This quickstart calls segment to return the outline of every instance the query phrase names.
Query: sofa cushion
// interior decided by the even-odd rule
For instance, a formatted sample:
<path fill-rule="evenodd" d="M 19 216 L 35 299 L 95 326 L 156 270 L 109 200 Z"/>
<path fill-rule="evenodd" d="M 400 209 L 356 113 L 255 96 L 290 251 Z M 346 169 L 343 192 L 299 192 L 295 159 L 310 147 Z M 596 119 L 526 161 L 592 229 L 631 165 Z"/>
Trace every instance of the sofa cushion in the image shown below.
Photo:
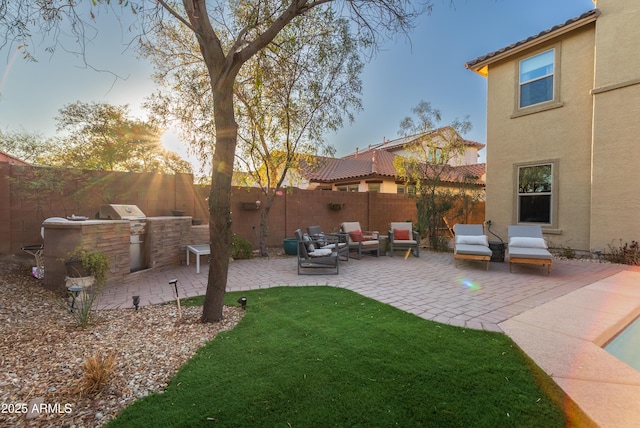
<path fill-rule="evenodd" d="M 311 257 L 324 257 L 328 256 L 332 254 L 332 250 L 330 249 L 317 249 L 307 254 Z"/>

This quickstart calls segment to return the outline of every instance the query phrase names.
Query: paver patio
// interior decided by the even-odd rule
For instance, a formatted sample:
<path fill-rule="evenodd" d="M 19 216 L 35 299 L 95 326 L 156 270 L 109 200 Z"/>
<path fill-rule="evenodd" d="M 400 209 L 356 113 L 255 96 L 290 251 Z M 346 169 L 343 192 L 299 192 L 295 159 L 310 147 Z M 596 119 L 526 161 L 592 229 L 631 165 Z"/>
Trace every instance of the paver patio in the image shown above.
<path fill-rule="evenodd" d="M 369 257 L 340 263 L 340 275 L 297 276 L 295 257 L 231 261 L 229 267 L 227 291 L 241 291 L 280 286 L 329 285 L 348 289 L 427 319 L 458 326 L 495 331 L 502 331 L 497 324 L 544 303 L 625 269 L 622 265 L 572 260 L 556 260 L 551 276 L 546 276 L 546 269 L 536 266 L 514 266 L 514 273 L 509 273 L 508 263 L 492 263 L 487 272 L 481 262 L 461 261 L 458 268 L 454 268 L 453 255 L 449 253 L 433 253 L 425 251 L 420 258 L 384 257 Z M 171 279 L 177 279 L 180 298 L 205 294 L 209 266 L 205 263 L 199 275 L 193 265 L 140 272 L 132 275 L 128 283 L 105 290 L 99 301 L 100 308 L 132 307 L 132 295 L 139 295 L 141 306 L 175 300 L 173 287 L 168 284 Z"/>
<path fill-rule="evenodd" d="M 611 330 L 622 326 L 640 314 L 640 285 L 640 268 L 591 261 L 569 260 L 554 260 L 552 275 L 546 276 L 546 268 L 530 265 L 516 266 L 511 274 L 508 263 L 492 262 L 489 271 L 484 270 L 484 263 L 460 260 L 458 269 L 454 267 L 453 255 L 449 253 L 432 253 L 424 251 L 419 258 L 385 257 L 366 257 L 341 263 L 339 275 L 315 276 L 297 276 L 296 257 L 232 261 L 229 266 L 227 291 L 241 291 L 278 286 L 300 286 L 329 285 L 351 290 L 429 320 L 469 328 L 505 332 L 542 368 L 546 370 L 574 401 L 601 427 L 632 426 L 640 411 L 640 374 L 601 349 L 603 337 L 574 337 L 566 332 L 574 321 L 582 326 Z M 132 296 L 138 295 L 142 306 L 175 300 L 174 290 L 169 281 L 177 278 L 180 298 L 205 294 L 209 266 L 205 264 L 199 275 L 193 265 L 139 272 L 132 275 L 127 283 L 104 290 L 99 302 L 102 309 L 132 307 Z M 588 378 L 571 368 L 580 362 L 567 356 L 576 355 L 585 360 L 598 360 L 598 365 L 589 369 Z M 589 310 L 585 312 L 585 295 L 593 289 L 610 293 L 586 304 Z M 610 400 L 601 391 L 609 391 L 614 399 Z M 613 301 L 623 302 L 622 306 L 613 307 Z M 618 375 L 625 372 L 622 381 Z"/>

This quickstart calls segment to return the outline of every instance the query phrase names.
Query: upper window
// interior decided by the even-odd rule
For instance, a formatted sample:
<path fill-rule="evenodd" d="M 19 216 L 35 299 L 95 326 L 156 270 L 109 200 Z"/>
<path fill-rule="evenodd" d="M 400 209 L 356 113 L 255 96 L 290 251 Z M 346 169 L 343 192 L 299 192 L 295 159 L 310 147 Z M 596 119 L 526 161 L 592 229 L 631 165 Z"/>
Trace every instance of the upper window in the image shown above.
<path fill-rule="evenodd" d="M 554 74 L 555 50 L 552 49 L 521 61 L 520 64 L 519 77 L 520 97 L 519 106 L 521 108 L 553 100 L 554 94 Z"/>
<path fill-rule="evenodd" d="M 529 223 L 552 224 L 552 205 L 553 163 L 536 165 L 522 166 L 518 166 L 518 222 Z"/>

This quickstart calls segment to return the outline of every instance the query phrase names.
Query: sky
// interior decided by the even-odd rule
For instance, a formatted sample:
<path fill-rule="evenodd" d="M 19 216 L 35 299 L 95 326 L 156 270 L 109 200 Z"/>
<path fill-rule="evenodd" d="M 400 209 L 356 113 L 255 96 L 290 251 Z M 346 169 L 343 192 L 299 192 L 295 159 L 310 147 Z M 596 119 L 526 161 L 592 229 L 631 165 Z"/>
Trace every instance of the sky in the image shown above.
<path fill-rule="evenodd" d="M 434 6 L 432 14 L 421 16 L 409 39 L 402 37 L 385 42 L 378 53 L 366 64 L 363 72 L 362 111 L 357 114 L 353 123 L 348 123 L 338 132 L 327 132 L 325 141 L 335 147 L 337 156 L 343 156 L 365 147 L 398 137 L 400 121 L 423 99 L 442 112 L 442 126 L 468 115 L 474 127 L 464 138 L 486 144 L 486 79 L 465 68 L 465 63 L 550 28 L 594 8 L 593 0 L 454 0 L 454 6 L 447 0 L 433 0 Z M 134 116 L 144 118 L 145 113 L 141 106 L 145 98 L 154 91 L 155 85 L 150 76 L 154 69 L 145 60 L 138 58 L 134 49 L 128 46 L 133 34 L 112 12 L 98 14 L 95 38 L 87 43 L 86 58 L 92 68 L 86 67 L 80 57 L 58 49 L 52 56 L 45 51 L 47 44 L 34 41 L 38 62 L 26 62 L 12 45 L 0 49 L 0 130 L 36 132 L 48 136 L 55 135 L 55 117 L 62 106 L 75 102 L 106 102 L 117 105 L 128 104 Z M 163 140 L 166 147 L 187 158 L 185 146 L 170 132 Z M 481 150 L 479 162 L 485 162 L 485 150 Z"/>

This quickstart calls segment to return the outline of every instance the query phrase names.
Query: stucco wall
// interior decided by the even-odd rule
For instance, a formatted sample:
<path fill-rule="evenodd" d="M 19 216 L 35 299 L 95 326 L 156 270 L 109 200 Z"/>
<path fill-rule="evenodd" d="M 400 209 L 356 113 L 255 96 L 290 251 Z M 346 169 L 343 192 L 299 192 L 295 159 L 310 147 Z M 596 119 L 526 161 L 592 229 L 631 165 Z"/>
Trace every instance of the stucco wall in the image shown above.
<path fill-rule="evenodd" d="M 515 166 L 522 163 L 556 161 L 557 165 L 557 190 L 554 194 L 558 207 L 556 220 L 552 226 L 544 227 L 547 238 L 553 246 L 569 247 L 580 250 L 590 250 L 589 227 L 592 99 L 590 92 L 593 86 L 594 38 L 594 26 L 592 24 L 564 36 L 562 40 L 552 40 L 497 63 L 490 65 L 488 78 L 486 216 L 493 224 L 492 230 L 506 237 L 508 225 L 517 223 L 516 175 Z M 561 106 L 525 115 L 516 115 L 518 61 L 551 48 L 558 49 L 557 71 Z"/>
<path fill-rule="evenodd" d="M 592 246 L 606 250 L 609 244 L 619 245 L 621 239 L 625 242 L 640 239 L 640 222 L 637 215 L 640 210 L 640 153 L 638 149 L 640 141 L 640 55 L 640 28 L 638 24 L 640 17 L 640 3 L 636 0 L 598 0 L 598 6 L 603 12 L 597 21 L 596 34 L 596 67 L 594 96 L 594 127 L 592 209 L 591 216 Z"/>

